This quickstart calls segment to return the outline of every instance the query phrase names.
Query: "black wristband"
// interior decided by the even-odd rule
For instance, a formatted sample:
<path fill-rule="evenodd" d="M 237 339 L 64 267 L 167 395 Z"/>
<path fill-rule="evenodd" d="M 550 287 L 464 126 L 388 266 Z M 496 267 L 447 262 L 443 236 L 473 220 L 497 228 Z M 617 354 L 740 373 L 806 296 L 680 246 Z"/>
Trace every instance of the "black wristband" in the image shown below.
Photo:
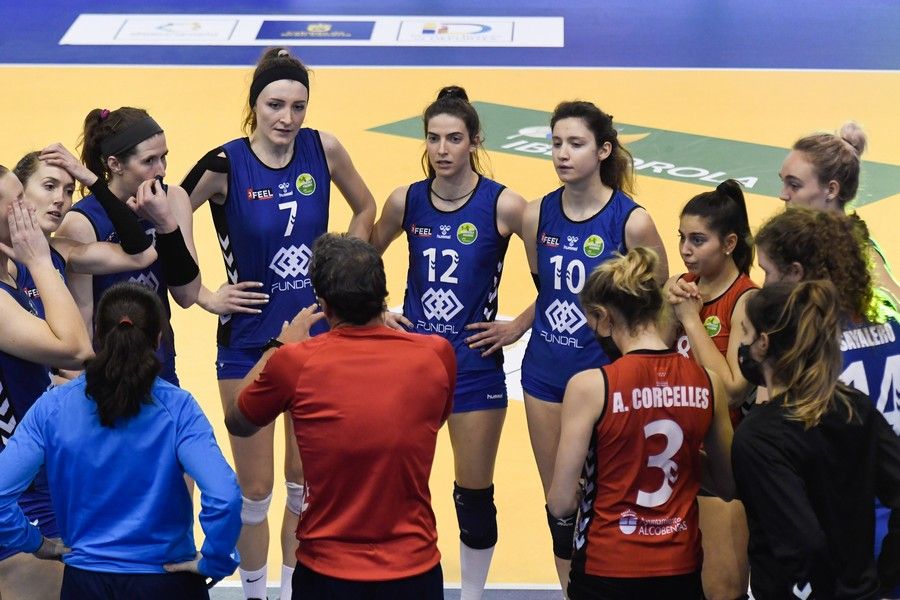
<path fill-rule="evenodd" d="M 550 512 L 548 507 L 545 505 L 548 523 L 552 538 L 553 552 L 556 557 L 565 560 L 571 560 L 573 552 L 575 525 L 577 516 L 577 511 L 569 516 L 561 518 L 554 517 Z"/>
<path fill-rule="evenodd" d="M 89 188 L 106 213 L 119 238 L 122 249 L 129 255 L 138 254 L 148 249 L 153 243 L 152 238 L 146 234 L 137 217 L 127 206 L 116 197 L 102 178 L 98 178 L 96 182 Z"/>
<path fill-rule="evenodd" d="M 277 349 L 283 346 L 285 343 L 276 337 L 271 337 L 266 343 L 263 347 L 263 352 L 267 351 L 270 349 Z"/>
<path fill-rule="evenodd" d="M 163 275 L 168 286 L 180 286 L 188 284 L 198 276 L 199 268 L 186 245 L 179 226 L 173 231 L 165 234 L 157 233 L 156 238 L 156 249 L 158 253 Z"/>

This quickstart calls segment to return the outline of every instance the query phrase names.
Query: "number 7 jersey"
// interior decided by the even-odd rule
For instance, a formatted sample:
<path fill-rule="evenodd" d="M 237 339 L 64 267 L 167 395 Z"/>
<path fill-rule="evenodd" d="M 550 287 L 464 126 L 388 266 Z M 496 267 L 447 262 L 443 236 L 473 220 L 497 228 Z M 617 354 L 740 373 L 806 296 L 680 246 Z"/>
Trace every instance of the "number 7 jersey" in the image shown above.
<path fill-rule="evenodd" d="M 459 373 L 495 370 L 502 364 L 502 352 L 483 359 L 479 350 L 469 348 L 463 340 L 474 333 L 464 329 L 467 324 L 494 320 L 497 313 L 499 285 L 509 239 L 500 235 L 497 228 L 497 201 L 504 188 L 501 184 L 481 176 L 472 195 L 462 206 L 451 212 L 438 211 L 431 202 L 431 179 L 411 184 L 407 192 L 403 228 L 407 235 L 409 250 L 409 268 L 403 308 L 404 316 L 412 321 L 415 333 L 440 334 L 454 346 Z"/>
<path fill-rule="evenodd" d="M 278 335 L 284 322 L 292 320 L 299 310 L 316 302 L 309 271 L 313 241 L 327 230 L 331 177 L 318 131 L 302 127 L 295 140 L 292 160 L 284 168 L 269 168 L 254 153 L 247 138 L 236 139 L 223 146 L 229 165 L 228 194 L 224 204 L 209 203 L 225 264 L 228 282 L 257 281 L 264 283 L 263 288 L 251 290 L 269 294 L 269 302 L 261 307 L 262 314 L 235 314 L 219 317 L 218 345 L 233 348 L 261 348 L 269 339 Z M 313 334 L 326 329 L 323 321 L 313 328 Z"/>

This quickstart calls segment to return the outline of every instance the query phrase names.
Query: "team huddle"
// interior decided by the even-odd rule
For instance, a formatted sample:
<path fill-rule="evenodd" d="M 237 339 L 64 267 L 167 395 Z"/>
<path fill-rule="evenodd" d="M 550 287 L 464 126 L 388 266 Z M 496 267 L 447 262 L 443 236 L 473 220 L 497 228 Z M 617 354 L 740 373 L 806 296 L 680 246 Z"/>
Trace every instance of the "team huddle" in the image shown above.
<path fill-rule="evenodd" d="M 246 599 L 265 598 L 276 418 L 284 412 L 286 501 L 278 541 L 282 551 L 280 598 L 443 598 L 443 577 L 428 483 L 439 429 L 447 422 L 453 454 L 463 600 L 482 598 L 498 536 L 493 473 L 508 402 L 502 349 L 530 332 L 521 371 L 528 430 L 542 488 L 555 564 L 564 596 L 571 599 L 694 598 L 900 598 L 900 477 L 900 290 L 862 219 L 844 211 L 856 195 L 865 136 L 856 125 L 799 139 L 781 165 L 785 208 L 752 233 L 740 183 L 730 179 L 684 203 L 677 230 L 684 272 L 669 276 L 665 247 L 651 215 L 635 201 L 633 161 L 609 115 L 586 101 L 561 102 L 551 115 L 552 159 L 561 187 L 531 202 L 485 174 L 479 115 L 460 86 L 445 87 L 423 113 L 426 179 L 395 189 L 377 214 L 376 201 L 336 137 L 302 126 L 310 96 L 308 69 L 284 48 L 266 51 L 252 76 L 244 123 L 247 136 L 210 150 L 177 186 L 165 184 L 167 146 L 163 128 L 142 108 L 95 109 L 86 116 L 78 158 L 58 143 L 24 156 L 11 170 L 0 166 L 0 311 L 7 315 L 0 339 L 0 598 L 208 598 L 208 586 L 238 570 Z M 169 303 L 218 314 L 216 372 L 234 461 L 229 466 L 197 401 L 179 385 Z M 497 320 L 499 285 L 512 236 L 522 240 L 535 286 L 534 302 L 513 320 Z M 198 268 L 191 213 L 209 204 L 226 271 L 226 283 L 210 290 Z M 409 264 L 402 313 L 388 312 L 383 253 L 403 233 L 408 244 Z M 353 212 L 345 234 L 327 234 L 332 182 Z M 192 534 L 194 486 L 199 489 L 204 542 L 198 552 Z M 766 276 L 761 287 L 749 277 L 755 259 Z M 76 182 L 87 195 L 72 206 Z"/>

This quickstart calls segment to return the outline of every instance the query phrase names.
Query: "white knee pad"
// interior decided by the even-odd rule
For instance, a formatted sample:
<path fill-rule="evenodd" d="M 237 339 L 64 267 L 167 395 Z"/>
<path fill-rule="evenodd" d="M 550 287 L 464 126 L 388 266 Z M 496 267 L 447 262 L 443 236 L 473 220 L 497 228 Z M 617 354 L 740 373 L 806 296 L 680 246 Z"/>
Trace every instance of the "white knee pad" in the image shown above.
<path fill-rule="evenodd" d="M 242 496 L 241 521 L 243 525 L 255 525 L 266 521 L 267 514 L 272 497 L 271 492 L 268 496 L 260 500 L 252 500 Z"/>
<path fill-rule="evenodd" d="M 286 505 L 289 511 L 298 516 L 302 514 L 308 505 L 306 501 L 306 488 L 304 485 L 295 483 L 290 481 L 286 481 L 287 494 Z"/>

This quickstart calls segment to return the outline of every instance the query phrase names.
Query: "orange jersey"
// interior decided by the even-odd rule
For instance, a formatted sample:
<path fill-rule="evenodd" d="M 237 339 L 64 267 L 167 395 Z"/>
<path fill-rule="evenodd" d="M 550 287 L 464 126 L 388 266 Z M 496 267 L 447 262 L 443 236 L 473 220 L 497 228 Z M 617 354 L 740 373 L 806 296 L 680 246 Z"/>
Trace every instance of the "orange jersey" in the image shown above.
<path fill-rule="evenodd" d="M 726 356 L 732 327 L 732 316 L 736 303 L 743 294 L 758 287 L 746 274 L 739 274 L 726 291 L 717 297 L 704 303 L 700 313 L 700 318 L 713 342 L 721 354 Z M 693 357 L 687 335 L 680 329 L 676 346 L 679 352 L 687 356 Z M 740 406 L 729 410 L 733 427 L 737 427 L 743 417 Z M 697 280 L 692 274 L 685 274 L 681 277 L 689 282 Z"/>
<path fill-rule="evenodd" d="M 726 291 L 717 297 L 704 303 L 699 315 L 707 332 L 718 350 L 724 355 L 727 351 L 730 336 L 732 315 L 737 301 L 746 291 L 759 288 L 747 275 L 739 274 Z M 678 350 L 683 354 L 691 356 L 689 340 L 682 330 L 679 334 L 677 345 Z M 681 276 L 685 281 L 692 282 L 696 280 L 692 274 L 685 274 Z"/>
<path fill-rule="evenodd" d="M 576 534 L 573 567 L 595 576 L 631 578 L 679 575 L 693 572 L 701 568 L 702 558 L 696 497 L 700 487 L 701 471 L 700 447 L 712 423 L 714 394 L 709 376 L 695 361 L 671 350 L 658 351 L 642 350 L 629 353 L 602 369 L 607 389 L 605 407 L 596 427 L 584 471 L 585 486 Z"/>

